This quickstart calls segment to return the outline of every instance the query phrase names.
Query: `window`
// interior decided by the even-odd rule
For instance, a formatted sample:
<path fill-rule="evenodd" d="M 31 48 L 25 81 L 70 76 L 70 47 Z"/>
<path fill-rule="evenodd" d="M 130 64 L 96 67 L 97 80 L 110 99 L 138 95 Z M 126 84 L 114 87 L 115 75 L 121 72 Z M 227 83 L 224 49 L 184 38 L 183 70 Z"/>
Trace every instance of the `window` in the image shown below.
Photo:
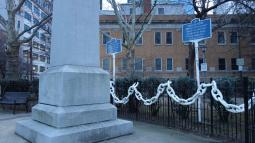
<path fill-rule="evenodd" d="M 32 9 L 32 3 L 30 1 L 26 0 L 24 5 L 30 9 Z"/>
<path fill-rule="evenodd" d="M 199 69 L 201 72 L 201 64 L 203 63 L 203 59 L 201 58 L 199 58 Z"/>
<path fill-rule="evenodd" d="M 37 30 L 35 37 L 39 38 L 39 32 Z"/>
<path fill-rule="evenodd" d="M 37 65 L 33 65 L 33 72 L 38 72 L 38 66 Z"/>
<path fill-rule="evenodd" d="M 226 65 L 225 58 L 219 58 L 218 62 L 219 66 L 219 70 L 226 70 Z"/>
<path fill-rule="evenodd" d="M 40 61 L 45 62 L 46 60 L 45 56 L 40 55 Z"/>
<path fill-rule="evenodd" d="M 40 12 L 39 8 L 35 7 L 34 8 L 34 13 L 38 16 L 40 16 Z"/>
<path fill-rule="evenodd" d="M 172 32 L 166 32 L 166 44 L 171 45 L 173 44 Z"/>
<path fill-rule="evenodd" d="M 255 70 L 255 58 L 252 58 L 252 70 Z"/>
<path fill-rule="evenodd" d="M 29 13 L 25 12 L 24 14 L 24 18 L 28 20 L 29 21 L 33 20 L 32 19 L 32 17 Z"/>
<path fill-rule="evenodd" d="M 160 15 L 164 15 L 165 14 L 164 9 L 165 8 L 158 8 L 158 14 Z"/>
<path fill-rule="evenodd" d="M 236 63 L 236 58 L 232 58 L 231 61 L 231 70 L 238 70 L 238 65 Z"/>
<path fill-rule="evenodd" d="M 157 71 L 161 71 L 162 69 L 162 59 L 160 58 L 156 58 L 155 61 L 155 70 Z"/>
<path fill-rule="evenodd" d="M 104 60 L 103 58 L 103 68 L 104 70 L 108 70 L 109 72 L 110 66 L 110 62 L 109 58 L 105 58 Z"/>
<path fill-rule="evenodd" d="M 238 42 L 238 33 L 236 32 L 231 32 L 230 35 L 230 43 L 233 44 L 237 44 Z"/>
<path fill-rule="evenodd" d="M 137 58 L 135 59 L 135 63 L 134 67 L 136 71 L 142 71 L 143 69 L 143 59 L 141 58 Z"/>
<path fill-rule="evenodd" d="M 218 44 L 225 44 L 226 43 L 225 34 L 224 32 L 218 32 L 218 36 L 217 34 L 218 40 Z"/>
<path fill-rule="evenodd" d="M 129 14 L 132 15 L 133 11 L 133 8 L 130 8 L 129 10 Z"/>
<path fill-rule="evenodd" d="M 167 69 L 168 71 L 172 71 L 173 69 L 173 59 L 171 58 L 167 58 Z"/>
<path fill-rule="evenodd" d="M 122 70 L 127 70 L 128 65 L 128 61 L 127 58 L 123 58 L 122 61 Z"/>
<path fill-rule="evenodd" d="M 34 24 L 38 24 L 39 22 L 39 20 L 35 18 L 33 18 L 33 22 Z"/>
<path fill-rule="evenodd" d="M 110 32 L 105 32 L 105 34 L 103 34 L 103 44 L 106 44 L 109 40 L 110 42 L 110 38 L 109 35 L 110 37 Z"/>
<path fill-rule="evenodd" d="M 24 30 L 27 30 L 31 28 L 27 25 L 25 24 L 24 24 Z M 27 32 L 30 33 L 31 33 L 31 31 L 31 30 Z"/>
<path fill-rule="evenodd" d="M 160 45 L 161 43 L 161 32 L 155 32 L 154 38 L 154 42 L 156 45 Z"/>
<path fill-rule="evenodd" d="M 45 41 L 46 41 L 46 37 L 45 34 L 42 33 L 40 37 L 40 40 Z"/>
<path fill-rule="evenodd" d="M 143 43 L 143 36 L 140 37 L 140 38 L 136 40 L 136 45 L 142 45 Z M 136 32 L 136 34 L 137 34 L 137 33 Z"/>
<path fill-rule="evenodd" d="M 44 72 L 46 68 L 42 66 L 40 66 L 40 72 Z"/>
<path fill-rule="evenodd" d="M 46 18 L 48 16 L 43 12 L 41 12 L 41 18 Z"/>
<path fill-rule="evenodd" d="M 39 57 L 38 54 L 34 53 L 33 54 L 33 60 L 38 60 Z"/>

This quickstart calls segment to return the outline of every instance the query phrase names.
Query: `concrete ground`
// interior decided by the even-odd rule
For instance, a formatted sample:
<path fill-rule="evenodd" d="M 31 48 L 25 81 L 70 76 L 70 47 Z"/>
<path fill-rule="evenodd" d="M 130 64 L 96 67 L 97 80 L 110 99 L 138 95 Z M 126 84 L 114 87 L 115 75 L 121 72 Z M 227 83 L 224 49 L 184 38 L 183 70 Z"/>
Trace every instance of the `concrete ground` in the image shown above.
<path fill-rule="evenodd" d="M 215 140 L 190 134 L 189 134 L 159 126 L 144 123 L 138 122 L 134 122 L 135 132 L 131 135 L 121 137 L 114 139 L 101 142 L 102 143 L 219 143 L 221 142 Z M 30 117 L 30 114 L 25 114 L 19 113 L 15 115 L 13 115 L 9 112 L 10 113 L 6 113 L 0 112 L 0 143 L 29 143 L 23 139 L 15 134 L 15 125 L 16 121 L 28 118 Z"/>

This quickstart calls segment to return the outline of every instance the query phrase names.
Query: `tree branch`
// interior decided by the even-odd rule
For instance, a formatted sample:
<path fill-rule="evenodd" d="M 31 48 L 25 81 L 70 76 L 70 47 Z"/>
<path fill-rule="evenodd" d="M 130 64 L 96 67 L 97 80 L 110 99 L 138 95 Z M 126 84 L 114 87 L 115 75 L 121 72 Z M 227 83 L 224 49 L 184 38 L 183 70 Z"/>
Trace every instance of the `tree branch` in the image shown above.
<path fill-rule="evenodd" d="M 6 30 L 7 24 L 7 22 L 4 17 L 0 15 L 0 23 Z"/>
<path fill-rule="evenodd" d="M 38 23 L 36 23 L 36 24 L 32 26 L 28 29 L 23 30 L 16 38 L 17 41 L 22 35 L 31 30 L 35 28 L 36 28 L 33 33 L 32 36 L 35 32 L 35 35 L 37 31 L 50 20 L 51 20 L 51 18 L 52 14 L 49 14 L 48 16 L 43 19 Z"/>
<path fill-rule="evenodd" d="M 14 14 L 16 14 L 21 8 L 25 2 L 27 0 L 21 0 L 18 5 L 13 11 Z"/>

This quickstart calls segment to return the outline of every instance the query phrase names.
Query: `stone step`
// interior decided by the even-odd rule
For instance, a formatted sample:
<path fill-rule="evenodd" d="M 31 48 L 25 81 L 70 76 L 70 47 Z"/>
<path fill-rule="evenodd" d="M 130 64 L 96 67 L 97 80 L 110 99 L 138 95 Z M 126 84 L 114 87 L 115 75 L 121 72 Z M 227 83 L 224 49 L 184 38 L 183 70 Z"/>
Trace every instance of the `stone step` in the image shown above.
<path fill-rule="evenodd" d="M 117 111 L 116 107 L 109 103 L 105 104 L 96 104 L 90 105 L 76 106 L 60 107 L 43 104 L 38 104 L 32 108 L 32 119 L 57 128 L 62 128 L 69 127 L 86 124 L 112 120 L 116 120 L 117 118 Z"/>
<path fill-rule="evenodd" d="M 58 129 L 38 122 L 30 119 L 28 120 L 22 120 L 17 122 L 16 127 L 16 134 L 17 134 L 23 137 L 27 140 L 33 143 L 91 143 L 105 140 L 125 135 L 130 134 L 133 132 L 133 123 L 129 121 L 120 120 L 116 120 L 97 123 L 91 124 L 82 125 L 74 127 L 64 128 Z"/>

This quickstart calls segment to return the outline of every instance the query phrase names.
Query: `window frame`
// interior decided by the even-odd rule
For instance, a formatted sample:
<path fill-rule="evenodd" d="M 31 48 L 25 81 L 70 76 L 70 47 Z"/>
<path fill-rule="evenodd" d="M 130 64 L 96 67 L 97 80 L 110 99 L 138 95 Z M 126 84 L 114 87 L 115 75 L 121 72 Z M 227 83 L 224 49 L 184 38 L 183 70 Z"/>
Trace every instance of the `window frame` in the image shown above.
<path fill-rule="evenodd" d="M 239 42 L 238 33 L 237 31 L 233 31 L 229 33 L 231 34 L 229 35 L 230 37 L 230 44 L 233 45 L 238 45 Z M 235 32 L 237 34 L 236 37 L 236 43 L 232 43 L 232 33 L 234 33 Z"/>
<path fill-rule="evenodd" d="M 171 31 L 167 31 L 165 34 L 165 39 L 166 45 L 173 45 L 173 40 L 174 42 L 173 37 L 173 32 Z M 168 33 L 171 33 L 171 44 L 169 44 L 167 40 L 168 38 Z"/>
<path fill-rule="evenodd" d="M 220 45 L 226 45 L 227 41 L 226 32 L 224 31 L 217 31 L 217 44 Z M 224 43 L 219 43 L 219 33 L 222 32 L 224 37 Z"/>
<path fill-rule="evenodd" d="M 219 71 L 226 71 L 227 70 L 226 59 L 224 58 L 218 58 L 218 69 Z M 224 59 L 224 63 L 225 67 L 224 65 L 224 70 L 223 69 L 221 70 L 220 65 L 221 67 L 220 60 L 220 59 Z"/>
<path fill-rule="evenodd" d="M 170 72 L 174 71 L 174 67 L 173 63 L 174 65 L 173 59 L 174 58 L 170 57 L 166 59 L 166 71 L 172 71 Z M 172 61 L 172 70 L 169 70 L 168 67 L 168 59 L 171 59 Z"/>
<path fill-rule="evenodd" d="M 156 58 L 155 57 L 154 62 L 155 71 L 162 71 L 163 66 L 162 65 L 162 58 Z M 160 69 L 157 69 L 157 60 L 160 60 Z"/>
<path fill-rule="evenodd" d="M 162 45 L 162 35 L 160 31 L 155 31 L 154 34 L 154 45 Z M 156 43 L 156 33 L 159 33 L 160 35 L 160 43 Z"/>

